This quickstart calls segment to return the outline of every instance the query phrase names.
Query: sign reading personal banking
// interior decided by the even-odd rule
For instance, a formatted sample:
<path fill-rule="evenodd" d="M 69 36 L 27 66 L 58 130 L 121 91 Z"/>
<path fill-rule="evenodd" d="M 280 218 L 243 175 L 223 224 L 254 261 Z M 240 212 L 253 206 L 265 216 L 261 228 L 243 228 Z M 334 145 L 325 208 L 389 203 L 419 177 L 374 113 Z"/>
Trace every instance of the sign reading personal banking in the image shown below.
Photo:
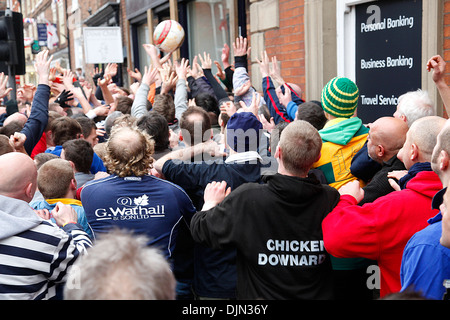
<path fill-rule="evenodd" d="M 421 63 L 422 53 L 422 0 L 401 0 L 399 1 L 375 1 L 356 6 L 356 82 L 360 91 L 359 103 L 357 113 L 364 123 L 370 123 L 383 116 L 392 116 L 396 109 L 399 96 L 409 91 L 413 91 L 421 88 L 421 74 L 423 67 Z"/>

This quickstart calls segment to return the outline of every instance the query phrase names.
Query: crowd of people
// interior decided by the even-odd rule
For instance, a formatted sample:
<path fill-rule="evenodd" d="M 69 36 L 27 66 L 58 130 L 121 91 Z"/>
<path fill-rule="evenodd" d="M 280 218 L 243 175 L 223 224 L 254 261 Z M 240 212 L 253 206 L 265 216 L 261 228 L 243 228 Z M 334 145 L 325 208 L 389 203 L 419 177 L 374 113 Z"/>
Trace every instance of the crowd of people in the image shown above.
<path fill-rule="evenodd" d="M 133 82 L 127 89 L 114 83 L 118 66 L 112 62 L 88 77 L 54 65 L 48 51 L 38 52 L 34 64 L 39 83 L 19 86 L 16 97 L 11 97 L 6 75 L 0 74 L 0 96 L 3 100 L 0 117 L 0 299 L 59 299 L 72 300 L 117 299 L 238 300 L 312 300 L 443 299 L 446 292 L 445 282 L 450 276 L 450 195 L 446 191 L 450 176 L 450 121 L 436 115 L 436 107 L 424 90 L 403 93 L 393 116 L 384 116 L 371 123 L 364 123 L 357 115 L 359 92 L 356 82 L 344 77 L 334 77 L 323 88 L 321 97 L 305 100 L 299 84 L 285 82 L 277 59 L 262 52 L 258 60 L 262 79 L 262 93 L 253 88 L 248 71 L 248 46 L 246 38 L 238 37 L 231 47 L 224 45 L 220 61 L 212 61 L 208 53 L 173 61 L 170 54 L 161 56 L 154 44 L 143 45 L 152 65 L 127 71 Z M 436 55 L 426 64 L 448 113 L 450 109 L 450 89 L 444 81 L 445 61 Z"/>

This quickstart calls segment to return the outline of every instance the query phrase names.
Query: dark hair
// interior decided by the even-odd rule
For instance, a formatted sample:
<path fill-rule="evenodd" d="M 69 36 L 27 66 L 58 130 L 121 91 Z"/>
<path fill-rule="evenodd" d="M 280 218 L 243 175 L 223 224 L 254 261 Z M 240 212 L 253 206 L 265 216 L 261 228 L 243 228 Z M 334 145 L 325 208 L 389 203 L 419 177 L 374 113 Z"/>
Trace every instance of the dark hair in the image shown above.
<path fill-rule="evenodd" d="M 89 173 L 91 165 L 93 160 L 94 152 L 92 147 L 90 143 L 85 140 L 81 139 L 70 140 L 65 142 L 62 147 L 64 151 L 64 156 L 65 160 L 71 161 L 74 163 L 76 171 L 85 173 Z"/>
<path fill-rule="evenodd" d="M 69 140 L 76 139 L 82 134 L 82 130 L 81 126 L 78 121 L 74 119 L 67 116 L 63 116 L 52 121 L 50 130 L 52 131 L 53 142 L 57 146 L 61 145 L 65 142 Z"/>
<path fill-rule="evenodd" d="M 290 122 L 283 121 L 278 122 L 275 127 L 270 136 L 269 142 L 271 150 L 270 150 L 273 156 L 275 154 L 276 148 L 279 142 L 282 131 L 286 128 L 289 123 Z"/>
<path fill-rule="evenodd" d="M 222 126 L 225 127 L 226 127 L 227 124 L 229 119 L 230 119 L 230 116 L 225 112 L 221 112 L 219 115 L 219 120 L 220 118 L 223 122 Z"/>
<path fill-rule="evenodd" d="M 168 123 L 164 116 L 155 111 L 151 111 L 138 119 L 137 124 L 138 128 L 145 131 L 152 137 L 155 142 L 155 151 L 161 151 L 166 150 L 169 146 L 169 128 Z"/>
<path fill-rule="evenodd" d="M 45 132 L 50 130 L 51 126 L 51 122 L 52 124 L 53 120 L 64 116 L 55 111 L 49 110 L 48 115 L 48 121 L 47 125 L 45 129 Z"/>
<path fill-rule="evenodd" d="M 41 152 L 43 153 L 39 153 L 34 156 L 34 160 L 36 164 L 37 169 L 39 170 L 39 169 L 42 165 L 48 161 L 53 159 L 60 158 L 59 156 L 51 153 L 47 153 Z"/>
<path fill-rule="evenodd" d="M 308 122 L 314 126 L 318 130 L 322 129 L 327 121 L 327 119 L 320 103 L 315 101 L 309 101 L 303 103 L 298 106 L 297 117 L 298 120 L 303 120 Z"/>
<path fill-rule="evenodd" d="M 95 122 L 95 121 L 89 118 L 83 114 L 80 115 L 74 116 L 73 115 L 74 120 L 75 118 L 79 124 L 80 124 L 84 138 L 87 138 L 91 133 L 93 129 L 97 129 Z"/>
<path fill-rule="evenodd" d="M 164 116 L 169 124 L 173 123 L 175 119 L 175 107 L 173 99 L 171 95 L 167 94 L 159 94 L 155 96 L 153 104 L 152 109 L 153 110 Z"/>
<path fill-rule="evenodd" d="M 1 128 L 0 133 L 8 137 L 8 138 L 16 132 L 20 132 L 23 128 L 24 127 L 22 123 L 18 121 L 13 121 L 9 123 Z"/>
<path fill-rule="evenodd" d="M 5 135 L 4 134 L 0 134 L 0 155 L 6 154 L 7 153 L 16 151 L 14 149 L 9 142 L 9 138 Z"/>
<path fill-rule="evenodd" d="M 182 115 L 180 121 L 180 128 L 182 132 L 184 139 L 188 138 L 187 135 L 189 135 L 189 139 L 188 144 L 193 145 L 197 142 L 203 142 L 209 139 L 205 137 L 205 133 L 211 128 L 211 122 L 207 112 L 203 108 L 195 106 L 190 106 Z M 194 131 L 196 127 L 195 124 L 191 117 L 197 115 L 201 117 L 201 137 L 197 138 L 199 133 Z"/>
<path fill-rule="evenodd" d="M 133 99 L 130 98 L 126 96 L 120 96 L 116 98 L 116 102 L 117 106 L 116 105 L 116 110 L 121 112 L 124 114 L 131 114 L 131 110 L 133 102 Z"/>
<path fill-rule="evenodd" d="M 219 105 L 217 98 L 209 93 L 201 92 L 195 98 L 195 104 L 199 107 L 203 108 L 206 112 L 212 112 L 218 116 L 219 116 L 220 112 Z"/>

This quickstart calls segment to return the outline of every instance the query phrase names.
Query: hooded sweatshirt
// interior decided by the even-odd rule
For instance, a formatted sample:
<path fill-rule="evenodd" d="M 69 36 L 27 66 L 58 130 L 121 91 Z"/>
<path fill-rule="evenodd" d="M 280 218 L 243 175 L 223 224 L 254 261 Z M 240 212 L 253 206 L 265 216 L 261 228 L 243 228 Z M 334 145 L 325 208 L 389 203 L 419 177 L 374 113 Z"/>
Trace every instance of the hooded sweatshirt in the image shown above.
<path fill-rule="evenodd" d="M 68 224 L 61 228 L 47 220 L 41 219 L 26 202 L 0 195 L 0 252 L 2 269 L 0 267 L 0 299 L 31 300 L 49 299 L 55 297 L 57 285 L 65 281 L 67 270 L 81 253 L 85 252 L 86 248 L 92 246 L 92 242 L 79 225 L 75 224 Z"/>
<path fill-rule="evenodd" d="M 321 223 L 323 219 L 339 201 L 339 194 L 334 188 L 320 184 L 315 178 L 300 178 L 277 174 L 265 177 L 266 184 L 249 183 L 242 185 L 233 191 L 217 206 L 209 210 L 196 213 L 191 221 L 191 230 L 194 240 L 216 249 L 231 247 L 237 248 L 237 299 L 333 299 L 330 257 L 323 247 Z"/>
<path fill-rule="evenodd" d="M 319 131 L 323 143 L 321 151 L 321 158 L 312 166 L 323 171 L 329 185 L 337 189 L 347 183 L 356 179 L 350 171 L 351 161 L 353 157 L 364 145 L 368 136 L 369 129 L 363 125 L 361 119 L 354 117 L 350 118 L 338 118 L 328 121 L 324 128 Z"/>
<path fill-rule="evenodd" d="M 424 171 L 419 173 L 406 184 L 406 188 L 400 191 L 395 191 L 372 202 L 359 206 L 353 196 L 347 195 L 341 196 L 339 204 L 323 221 L 324 244 L 329 253 L 338 258 L 350 258 L 361 257 L 377 261 L 380 269 L 380 296 L 382 297 L 390 293 L 397 292 L 401 289 L 400 278 L 400 270 L 403 251 L 408 240 L 417 232 L 425 228 L 428 220 L 436 215 L 439 211 L 431 207 L 433 196 L 442 188 L 442 184 L 436 173 L 432 171 Z"/>

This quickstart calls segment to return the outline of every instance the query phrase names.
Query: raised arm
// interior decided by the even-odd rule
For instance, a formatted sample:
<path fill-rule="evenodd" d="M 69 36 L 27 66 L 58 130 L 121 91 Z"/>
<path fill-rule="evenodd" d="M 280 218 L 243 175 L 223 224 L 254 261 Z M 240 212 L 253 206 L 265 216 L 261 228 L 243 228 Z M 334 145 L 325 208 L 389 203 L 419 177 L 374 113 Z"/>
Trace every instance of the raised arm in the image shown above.
<path fill-rule="evenodd" d="M 186 81 L 188 68 L 189 64 L 189 60 L 182 58 L 181 62 L 176 64 L 176 72 L 178 79 L 176 83 L 176 88 L 174 97 L 175 111 L 175 117 L 179 120 L 184 112 L 188 107 L 188 98 Z"/>
<path fill-rule="evenodd" d="M 256 59 L 259 65 L 262 78 L 262 86 L 264 95 L 264 99 L 269 110 L 271 117 L 273 117 L 275 124 L 277 124 L 282 121 L 290 122 L 289 118 L 286 113 L 286 109 L 282 105 L 279 100 L 276 93 L 275 88 L 270 76 L 270 64 L 267 52 L 261 52 L 261 60 Z"/>
<path fill-rule="evenodd" d="M 37 74 L 38 74 L 38 86 L 33 98 L 31 112 L 29 117 L 24 127 L 21 131 L 26 137 L 24 145 L 26 152 L 30 155 L 41 137 L 48 123 L 48 108 L 50 96 L 49 78 L 50 70 L 50 66 L 53 56 L 49 56 L 48 50 L 44 50 L 37 54 L 34 66 Z"/>
<path fill-rule="evenodd" d="M 159 71 L 155 68 L 146 66 L 144 70 L 144 74 L 142 75 L 142 79 L 141 84 L 138 89 L 136 93 L 135 98 L 132 105 L 131 111 L 131 115 L 137 118 L 139 118 L 147 112 L 147 107 L 148 93 L 150 89 L 150 85 L 156 81 Z"/>
<path fill-rule="evenodd" d="M 198 55 L 198 56 L 201 62 L 202 68 L 205 76 L 208 81 L 212 87 L 214 91 L 216 97 L 218 101 L 229 96 L 228 95 L 227 93 L 214 77 L 211 70 L 212 65 L 212 61 L 209 54 L 205 52 L 204 51 L 203 58 L 201 54 Z"/>
<path fill-rule="evenodd" d="M 432 74 L 432 78 L 438 90 L 443 101 L 444 106 L 446 110 L 447 114 L 450 114 L 450 90 L 449 86 L 445 83 L 445 73 L 446 63 L 444 59 L 439 55 L 434 55 L 436 56 L 431 57 L 427 63 L 427 69 L 429 73 L 432 69 L 433 70 Z"/>

